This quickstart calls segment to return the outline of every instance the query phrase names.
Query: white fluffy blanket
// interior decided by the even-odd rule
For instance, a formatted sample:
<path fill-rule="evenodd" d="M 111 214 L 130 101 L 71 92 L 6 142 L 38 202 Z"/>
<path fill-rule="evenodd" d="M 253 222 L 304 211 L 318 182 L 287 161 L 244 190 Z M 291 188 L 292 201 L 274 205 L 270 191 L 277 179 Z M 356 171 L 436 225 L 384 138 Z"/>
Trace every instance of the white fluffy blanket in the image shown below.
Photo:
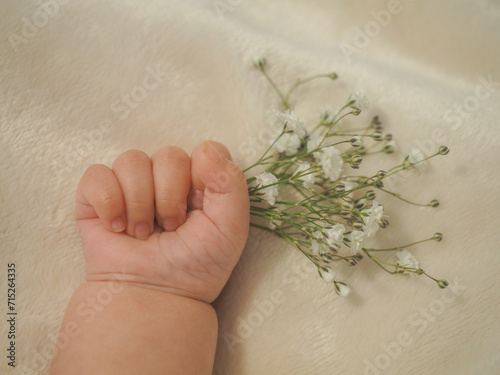
<path fill-rule="evenodd" d="M 322 105 L 341 106 L 353 88 L 363 88 L 370 100 L 370 111 L 352 121 L 365 124 L 376 113 L 401 146 L 395 157 L 380 157 L 380 167 L 389 167 L 407 153 L 410 142 L 418 145 L 428 154 L 444 143 L 452 149 L 447 157 L 436 159 L 424 174 L 413 173 L 396 184 L 399 191 L 419 202 L 439 198 L 442 204 L 438 209 L 420 209 L 385 198 L 391 225 L 377 245 L 403 244 L 423 238 L 439 230 L 445 234 L 444 241 L 420 246 L 413 250 L 426 271 L 449 280 L 453 286 L 443 292 L 424 277 L 407 278 L 388 275 L 366 260 L 352 270 L 341 267 L 340 275 L 355 291 L 347 298 L 339 298 L 301 254 L 273 236 L 253 229 L 243 256 L 216 305 L 221 326 L 214 374 L 499 374 L 500 360 L 500 238 L 498 228 L 499 198 L 500 6 L 497 0 L 466 1 L 462 0 L 422 1 L 399 0 L 349 1 L 178 0 L 38 1 L 2 0 L 0 4 L 1 254 L 1 288 L 0 373 L 5 374 L 47 374 L 55 338 L 69 297 L 84 278 L 84 262 L 72 212 L 75 188 L 85 168 L 95 162 L 110 164 L 121 152 L 135 147 L 149 153 L 169 143 L 190 151 L 202 140 L 213 139 L 227 144 L 240 166 L 247 166 L 267 146 L 262 135 L 268 127 L 269 113 L 280 106 L 277 97 L 251 62 L 255 54 L 268 57 L 270 72 L 280 85 L 289 86 L 300 76 L 335 71 L 340 77 L 336 82 L 317 81 L 297 91 L 293 104 L 300 115 L 311 124 Z M 17 280 L 16 370 L 7 366 L 7 263 L 16 262 Z"/>

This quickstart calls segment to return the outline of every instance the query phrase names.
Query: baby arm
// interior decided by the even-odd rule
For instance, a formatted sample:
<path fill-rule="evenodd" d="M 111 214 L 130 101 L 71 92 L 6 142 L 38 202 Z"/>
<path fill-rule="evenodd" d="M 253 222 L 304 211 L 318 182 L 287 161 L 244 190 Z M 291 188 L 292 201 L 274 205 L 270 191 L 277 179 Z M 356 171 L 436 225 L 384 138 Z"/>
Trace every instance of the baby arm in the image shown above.
<path fill-rule="evenodd" d="M 111 169 L 102 165 L 91 166 L 83 176 L 78 188 L 75 214 L 82 239 L 87 267 L 87 282 L 78 288 L 69 303 L 61 330 L 58 350 L 52 364 L 51 374 L 211 374 L 217 337 L 217 318 L 211 304 L 223 288 L 243 249 L 248 234 L 249 218 L 249 203 L 246 182 L 241 170 L 234 165 L 226 148 L 217 142 L 204 142 L 195 149 L 191 158 L 178 147 L 165 147 L 150 157 L 139 151 L 129 151 L 119 157 Z"/>

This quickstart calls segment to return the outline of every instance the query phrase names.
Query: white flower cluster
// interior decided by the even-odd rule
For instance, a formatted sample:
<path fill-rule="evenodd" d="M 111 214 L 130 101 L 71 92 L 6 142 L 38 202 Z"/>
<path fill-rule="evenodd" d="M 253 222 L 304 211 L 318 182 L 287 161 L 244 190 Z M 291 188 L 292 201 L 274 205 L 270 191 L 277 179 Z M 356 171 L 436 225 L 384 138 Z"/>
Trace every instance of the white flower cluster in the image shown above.
<path fill-rule="evenodd" d="M 271 206 L 275 204 L 276 198 L 278 195 L 278 185 L 274 184 L 278 183 L 278 179 L 271 173 L 267 172 L 263 172 L 255 177 L 256 187 L 261 188 L 260 193 L 263 199 L 268 202 Z"/>
<path fill-rule="evenodd" d="M 339 260 L 353 267 L 365 256 L 386 271 L 392 273 L 406 273 L 413 276 L 424 274 L 432 279 L 443 289 L 448 285 L 448 281 L 434 279 L 420 269 L 418 260 L 405 248 L 426 241 L 441 241 L 443 234 L 437 233 L 431 238 L 400 247 L 381 249 L 368 248 L 365 243 L 389 224 L 384 214 L 384 207 L 376 199 L 378 189 L 407 203 L 419 206 L 438 207 L 440 201 L 434 200 L 427 204 L 415 203 L 384 187 L 385 178 L 410 168 L 424 171 L 427 160 L 437 155 L 446 155 L 451 150 L 442 145 L 435 154 L 427 157 L 417 147 L 412 146 L 403 162 L 386 171 L 381 170 L 373 174 L 354 175 L 345 171 L 347 166 L 357 170 L 364 158 L 378 153 L 391 154 L 398 152 L 398 147 L 391 134 L 383 134 L 383 125 L 378 116 L 374 116 L 366 128 L 350 127 L 344 118 L 348 115 L 357 116 L 369 106 L 364 90 L 355 90 L 339 110 L 327 106 L 322 108 L 319 121 L 309 132 L 303 121 L 290 107 L 289 97 L 292 91 L 300 85 L 318 77 L 337 78 L 335 72 L 297 81 L 288 92 L 282 93 L 266 72 L 267 61 L 261 57 L 254 61 L 255 67 L 262 72 L 282 101 L 284 110 L 275 114 L 280 128 L 264 155 L 245 172 L 257 166 L 264 167 L 264 171 L 248 179 L 252 216 L 259 220 L 252 225 L 273 232 L 299 249 L 317 268 L 324 281 L 332 283 L 338 295 L 347 296 L 352 290 L 344 283 L 337 280 L 337 274 L 333 266 Z M 397 262 L 386 258 L 387 251 L 396 251 Z M 264 219 L 267 226 L 261 223 Z"/>

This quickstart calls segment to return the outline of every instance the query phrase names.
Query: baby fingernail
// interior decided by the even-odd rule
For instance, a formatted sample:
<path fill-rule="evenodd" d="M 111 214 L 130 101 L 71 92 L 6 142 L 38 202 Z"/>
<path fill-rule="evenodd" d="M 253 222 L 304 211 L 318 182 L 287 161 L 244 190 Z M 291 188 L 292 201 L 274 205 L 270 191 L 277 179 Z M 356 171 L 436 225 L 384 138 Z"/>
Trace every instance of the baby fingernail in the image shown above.
<path fill-rule="evenodd" d="M 175 230 L 178 226 L 178 220 L 175 218 L 166 218 L 168 219 L 164 219 L 163 224 L 164 229 L 167 231 L 171 231 Z"/>
<path fill-rule="evenodd" d="M 120 232 L 124 231 L 126 226 L 124 221 L 123 218 L 119 217 L 113 220 L 111 224 L 111 227 L 114 232 Z"/>
<path fill-rule="evenodd" d="M 135 229 L 135 237 L 139 239 L 145 239 L 149 237 L 150 232 L 150 228 L 148 223 L 142 222 L 144 223 L 140 223 L 136 224 Z"/>
<path fill-rule="evenodd" d="M 202 209 L 203 205 L 204 193 L 202 190 L 196 189 L 197 190 L 193 190 L 191 195 L 191 199 L 193 207 L 191 208 L 196 209 Z"/>
<path fill-rule="evenodd" d="M 203 150 L 209 157 L 212 161 L 218 163 L 222 163 L 224 160 L 224 158 L 210 142 L 205 141 L 204 143 Z"/>

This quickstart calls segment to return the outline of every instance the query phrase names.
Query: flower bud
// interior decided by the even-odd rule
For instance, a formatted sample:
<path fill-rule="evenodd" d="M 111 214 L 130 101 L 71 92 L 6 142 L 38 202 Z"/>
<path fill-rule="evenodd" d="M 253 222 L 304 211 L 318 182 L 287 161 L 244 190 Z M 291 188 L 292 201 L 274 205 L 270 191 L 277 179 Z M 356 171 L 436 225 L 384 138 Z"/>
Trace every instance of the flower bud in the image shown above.
<path fill-rule="evenodd" d="M 338 193 L 342 193 L 345 192 L 345 184 L 341 183 L 339 183 L 334 187 L 334 191 Z"/>
<path fill-rule="evenodd" d="M 352 107 L 352 111 L 351 112 L 354 116 L 358 116 L 361 112 L 362 111 L 358 108 L 354 107 Z"/>
<path fill-rule="evenodd" d="M 333 260 L 332 256 L 330 254 L 326 253 L 322 254 L 320 254 L 320 256 L 324 262 L 329 263 Z"/>
<path fill-rule="evenodd" d="M 380 179 L 383 179 L 387 174 L 387 172 L 382 170 L 381 170 L 377 172 L 376 177 Z"/>
<path fill-rule="evenodd" d="M 376 197 L 376 193 L 372 190 L 370 190 L 365 193 L 365 198 L 370 201 L 375 199 Z"/>
<path fill-rule="evenodd" d="M 384 138 L 386 141 L 391 141 L 393 137 L 392 134 L 386 134 Z"/>
<path fill-rule="evenodd" d="M 342 210 L 346 210 L 351 211 L 353 208 L 354 207 L 352 202 L 349 200 L 343 200 L 340 202 L 340 206 Z"/>
<path fill-rule="evenodd" d="M 443 236 L 443 234 L 438 232 L 434 234 L 432 238 L 434 241 L 439 242 L 442 240 Z"/>
<path fill-rule="evenodd" d="M 350 144 L 354 147 L 358 147 L 362 145 L 363 141 L 362 137 L 359 135 L 355 135 L 349 140 Z"/>
<path fill-rule="evenodd" d="M 378 130 L 375 131 L 375 132 L 371 134 L 372 139 L 376 141 L 381 141 L 383 138 L 382 132 Z"/>
<path fill-rule="evenodd" d="M 339 296 L 347 296 L 350 294 L 351 290 L 345 283 L 334 281 L 335 290 Z"/>
<path fill-rule="evenodd" d="M 363 145 L 362 145 L 357 149 L 357 153 L 360 155 L 366 155 L 366 147 Z"/>
<path fill-rule="evenodd" d="M 362 230 L 364 227 L 364 226 L 363 222 L 361 222 L 357 221 L 352 224 L 352 225 L 354 229 L 358 230 Z"/>
<path fill-rule="evenodd" d="M 434 199 L 434 200 L 431 201 L 429 205 L 432 207 L 434 207 L 434 208 L 439 206 L 440 202 L 439 204 L 439 201 Z"/>
<path fill-rule="evenodd" d="M 345 259 L 348 265 L 348 266 L 352 267 L 356 265 L 357 265 L 357 261 L 355 259 L 351 258 L 347 258 Z"/>
<path fill-rule="evenodd" d="M 362 260 L 363 259 L 363 255 L 359 253 L 355 255 L 352 257 L 352 258 L 358 261 Z"/>
<path fill-rule="evenodd" d="M 378 188 L 382 188 L 384 187 L 384 183 L 381 181 L 376 181 L 375 186 Z"/>
<path fill-rule="evenodd" d="M 339 247 L 341 246 L 334 244 L 329 247 L 330 251 L 334 254 L 338 253 Z M 333 261 L 333 258 L 332 259 Z"/>
<path fill-rule="evenodd" d="M 437 283 L 439 287 L 443 289 L 446 288 L 449 284 L 447 280 L 443 279 L 439 280 L 437 280 Z"/>
<path fill-rule="evenodd" d="M 262 71 L 264 71 L 266 67 L 267 63 L 266 59 L 265 58 L 261 56 L 258 56 L 254 58 L 253 63 L 256 68 Z"/>
<path fill-rule="evenodd" d="M 383 152 L 387 154 L 390 154 L 395 152 L 397 148 L 395 141 L 389 141 L 383 146 L 382 151 Z"/>
<path fill-rule="evenodd" d="M 389 222 L 386 218 L 382 218 L 380 223 L 380 227 L 384 229 L 385 228 L 388 226 L 389 226 Z"/>
<path fill-rule="evenodd" d="M 319 268 L 318 266 L 318 271 L 321 277 L 327 282 L 334 282 L 335 280 L 336 274 L 335 272 L 332 268 L 328 267 L 320 266 Z"/>
<path fill-rule="evenodd" d="M 338 76 L 335 72 L 333 72 L 329 74 L 328 77 L 333 80 L 339 77 Z"/>
<path fill-rule="evenodd" d="M 449 153 L 450 149 L 446 146 L 440 146 L 438 150 L 438 154 L 443 155 L 447 155 Z"/>
<path fill-rule="evenodd" d="M 360 165 L 363 159 L 362 158 L 360 155 L 355 155 L 351 157 L 350 161 L 351 165 L 356 165 L 356 166 Z"/>
<path fill-rule="evenodd" d="M 372 119 L 370 126 L 373 127 L 375 127 L 381 125 L 381 122 L 379 120 L 379 116 L 374 116 Z"/>
<path fill-rule="evenodd" d="M 357 210 L 360 210 L 366 207 L 368 202 L 366 198 L 363 197 L 355 201 L 354 206 Z"/>
<path fill-rule="evenodd" d="M 424 272 L 424 270 L 420 268 L 418 268 L 415 272 L 416 275 L 422 275 Z"/>
<path fill-rule="evenodd" d="M 351 218 L 352 214 L 350 211 L 344 210 L 340 212 L 341 217 L 345 219 L 347 219 Z"/>

